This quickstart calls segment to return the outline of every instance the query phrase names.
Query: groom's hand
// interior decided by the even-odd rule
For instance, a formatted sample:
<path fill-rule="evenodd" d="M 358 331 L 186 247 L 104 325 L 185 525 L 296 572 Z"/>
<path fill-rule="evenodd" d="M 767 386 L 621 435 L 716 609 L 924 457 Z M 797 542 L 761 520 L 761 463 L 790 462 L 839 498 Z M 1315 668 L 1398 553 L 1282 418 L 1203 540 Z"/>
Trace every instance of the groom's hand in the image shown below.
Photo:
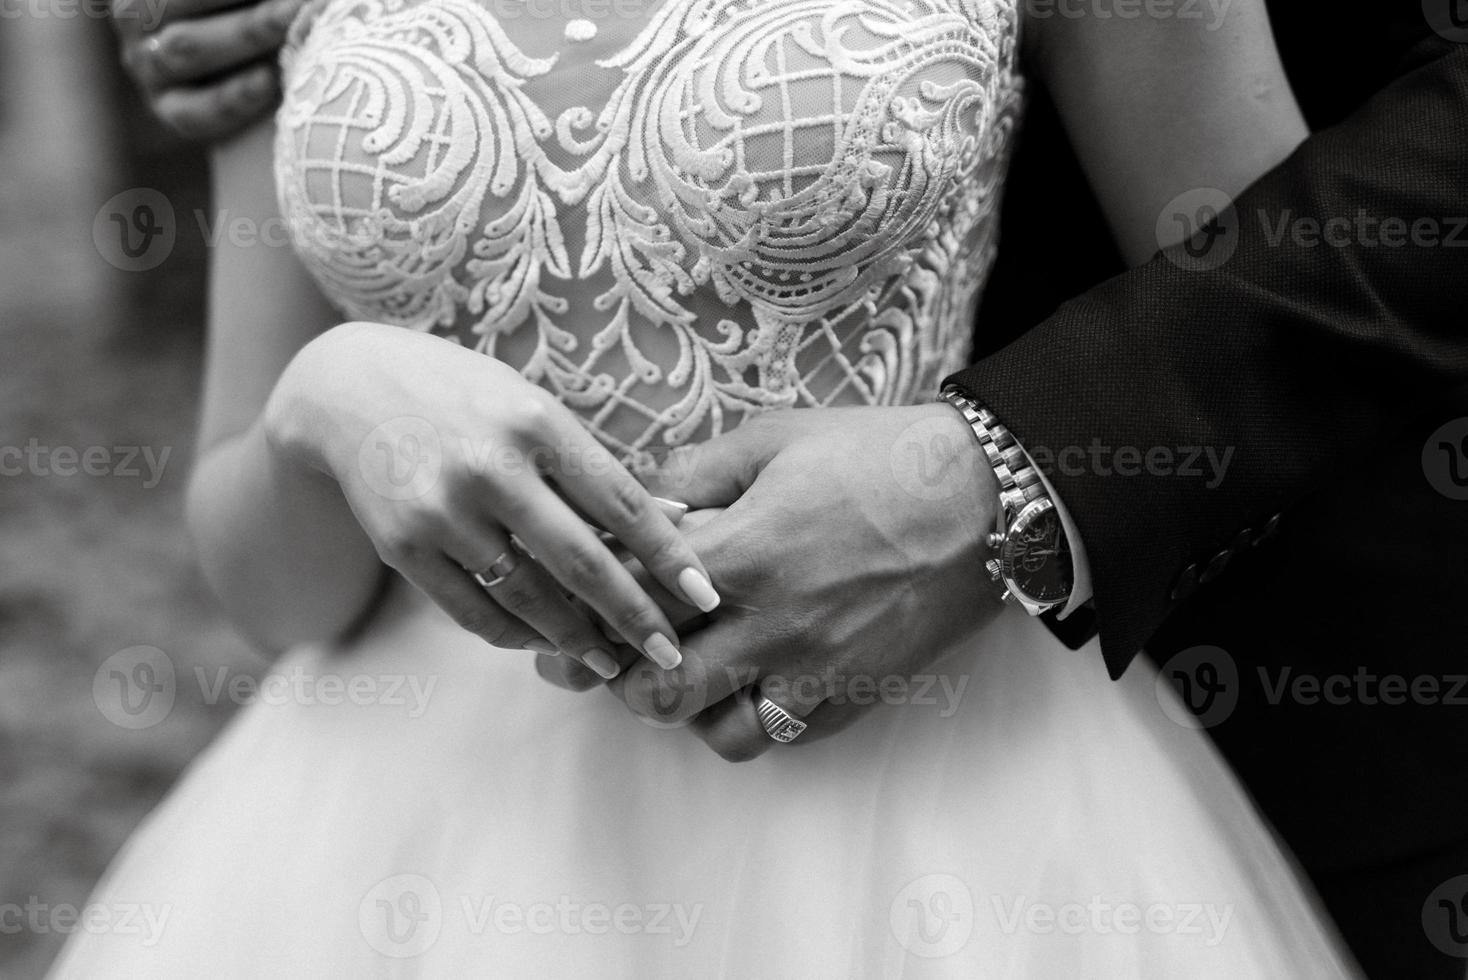
<path fill-rule="evenodd" d="M 641 662 L 612 684 L 632 710 L 654 724 L 673 726 L 685 721 L 726 760 L 750 760 L 776 745 L 760 726 L 749 694 L 755 689 L 810 724 L 801 741 L 827 736 L 849 725 L 875 701 L 899 700 L 912 679 L 979 632 L 1001 608 L 984 569 L 986 534 L 996 526 L 997 493 L 994 476 L 964 420 L 946 403 L 914 407 L 796 410 L 755 417 L 727 436 L 675 453 L 645 479 L 653 492 L 701 508 L 728 508 L 689 535 L 724 600 L 704 628 L 684 634 L 685 666 L 669 673 Z M 700 613 L 663 596 L 676 619 L 695 623 Z"/>
<path fill-rule="evenodd" d="M 303 0 L 126 0 L 110 0 L 111 19 L 120 41 L 122 62 L 156 115 L 174 130 L 188 139 L 217 140 L 234 134 L 269 112 L 278 92 L 276 57 L 292 20 L 303 4 Z"/>

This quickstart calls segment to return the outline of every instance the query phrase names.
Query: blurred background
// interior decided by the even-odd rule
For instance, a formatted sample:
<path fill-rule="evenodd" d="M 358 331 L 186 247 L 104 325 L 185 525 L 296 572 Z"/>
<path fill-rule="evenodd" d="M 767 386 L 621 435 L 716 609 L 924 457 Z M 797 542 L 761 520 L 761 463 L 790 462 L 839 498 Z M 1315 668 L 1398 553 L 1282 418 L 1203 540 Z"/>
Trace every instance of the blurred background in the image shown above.
<path fill-rule="evenodd" d="M 183 492 L 189 467 L 203 333 L 208 171 L 203 151 L 177 140 L 151 118 L 121 71 L 109 23 L 58 3 L 42 14 L 16 3 L 0 9 L 0 979 L 40 976 L 75 925 L 65 906 L 82 907 L 95 881 L 123 841 L 237 707 L 228 699 L 208 696 L 219 677 L 258 676 L 264 662 L 223 624 L 193 567 L 182 520 Z M 146 681 L 159 662 L 172 665 L 171 704 L 119 701 L 119 670 Z"/>

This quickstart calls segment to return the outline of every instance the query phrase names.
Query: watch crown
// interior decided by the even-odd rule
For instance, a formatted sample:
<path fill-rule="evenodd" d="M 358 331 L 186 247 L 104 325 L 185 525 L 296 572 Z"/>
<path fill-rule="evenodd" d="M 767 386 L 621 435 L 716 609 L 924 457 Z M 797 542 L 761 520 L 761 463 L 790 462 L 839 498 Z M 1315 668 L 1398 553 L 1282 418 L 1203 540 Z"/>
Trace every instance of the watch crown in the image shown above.
<path fill-rule="evenodd" d="M 1001 579 L 1002 575 L 1002 567 L 1000 562 L 996 559 L 991 559 L 986 562 L 985 567 L 993 580 L 997 581 Z"/>
<path fill-rule="evenodd" d="M 1001 532 L 995 531 L 989 533 L 987 537 L 987 546 L 992 550 L 998 550 L 1003 544 L 1006 536 Z"/>
<path fill-rule="evenodd" d="M 1007 605 L 1011 605 L 1016 602 L 1016 598 L 1010 590 L 1006 589 L 1000 596 L 1000 601 Z"/>

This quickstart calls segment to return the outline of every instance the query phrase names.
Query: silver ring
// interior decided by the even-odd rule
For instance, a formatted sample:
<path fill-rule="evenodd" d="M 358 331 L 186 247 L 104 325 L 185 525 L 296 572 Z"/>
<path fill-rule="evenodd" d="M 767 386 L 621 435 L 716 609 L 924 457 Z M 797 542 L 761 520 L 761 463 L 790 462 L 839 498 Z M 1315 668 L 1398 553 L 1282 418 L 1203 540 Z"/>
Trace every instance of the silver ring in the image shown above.
<path fill-rule="evenodd" d="M 486 590 L 490 590 L 504 583 L 517 568 L 518 562 L 512 550 L 504 553 L 497 558 L 488 569 L 472 574 L 474 579 L 480 587 Z"/>
<path fill-rule="evenodd" d="M 778 743 L 787 744 L 798 738 L 808 727 L 807 723 L 797 718 L 784 709 L 767 698 L 761 693 L 757 693 L 754 701 L 756 712 L 762 726 L 769 737 Z"/>

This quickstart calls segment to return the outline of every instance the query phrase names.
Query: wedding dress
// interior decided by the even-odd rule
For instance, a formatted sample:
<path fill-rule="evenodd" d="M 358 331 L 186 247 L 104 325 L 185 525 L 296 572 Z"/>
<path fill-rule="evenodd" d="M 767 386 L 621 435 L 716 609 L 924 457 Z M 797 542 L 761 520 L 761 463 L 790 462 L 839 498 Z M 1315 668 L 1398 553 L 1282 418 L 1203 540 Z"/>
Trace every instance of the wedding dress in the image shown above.
<path fill-rule="evenodd" d="M 689 733 L 640 721 L 606 693 L 569 694 L 537 679 L 529 653 L 489 650 L 408 588 L 397 588 L 360 639 L 293 650 L 274 669 L 285 691 L 246 707 L 121 853 L 93 901 L 145 903 L 165 919 L 160 933 L 79 935 L 56 966 L 56 977 L 268 977 L 1328 977 L 1352 970 L 1237 783 L 1146 662 L 1112 684 L 1095 647 L 1072 653 L 1018 612 L 838 738 L 779 748 L 744 766 L 725 764 Z M 767 408 L 915 403 L 966 360 L 975 301 L 990 264 L 1008 147 L 1022 106 L 1014 0 L 664 0 L 652 7 L 608 0 L 594 21 L 511 0 L 317 0 L 299 19 L 284 55 L 285 97 L 278 117 L 277 184 L 299 255 L 345 316 L 435 332 L 511 363 L 553 392 L 626 460 L 710 437 Z"/>

